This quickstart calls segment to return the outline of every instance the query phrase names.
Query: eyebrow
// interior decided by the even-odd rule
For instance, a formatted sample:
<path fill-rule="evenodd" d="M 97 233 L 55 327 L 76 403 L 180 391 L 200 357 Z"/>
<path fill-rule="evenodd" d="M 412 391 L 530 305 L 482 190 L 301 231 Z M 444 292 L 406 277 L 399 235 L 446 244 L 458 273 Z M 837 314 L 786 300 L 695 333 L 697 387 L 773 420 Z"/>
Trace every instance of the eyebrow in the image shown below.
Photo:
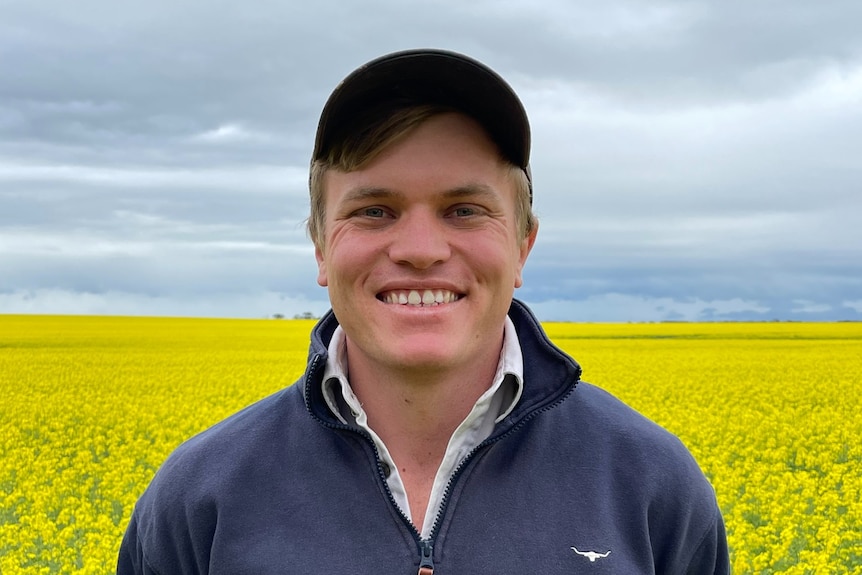
<path fill-rule="evenodd" d="M 345 194 L 342 199 L 342 203 L 351 203 L 371 199 L 396 198 L 403 198 L 405 194 L 385 188 L 369 187 L 360 187 L 352 189 Z"/>
<path fill-rule="evenodd" d="M 444 193 L 444 196 L 448 198 L 468 198 L 472 197 L 493 199 L 491 198 L 499 198 L 499 193 L 497 192 L 491 187 L 485 184 L 477 183 L 471 183 L 469 184 L 452 189 Z"/>

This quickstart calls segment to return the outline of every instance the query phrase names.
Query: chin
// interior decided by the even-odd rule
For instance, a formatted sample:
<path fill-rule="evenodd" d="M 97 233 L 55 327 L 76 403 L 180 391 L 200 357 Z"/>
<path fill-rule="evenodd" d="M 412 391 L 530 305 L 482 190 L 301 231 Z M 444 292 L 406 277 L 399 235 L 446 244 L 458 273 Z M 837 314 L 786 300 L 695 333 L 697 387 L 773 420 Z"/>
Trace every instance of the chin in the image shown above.
<path fill-rule="evenodd" d="M 406 369 L 417 368 L 438 369 L 442 367 L 457 364 L 460 358 L 459 350 L 451 348 L 451 341 L 439 343 L 435 346 L 429 346 L 427 341 L 417 345 L 410 345 L 408 337 L 404 345 L 399 345 L 399 352 L 388 355 L 390 363 Z"/>

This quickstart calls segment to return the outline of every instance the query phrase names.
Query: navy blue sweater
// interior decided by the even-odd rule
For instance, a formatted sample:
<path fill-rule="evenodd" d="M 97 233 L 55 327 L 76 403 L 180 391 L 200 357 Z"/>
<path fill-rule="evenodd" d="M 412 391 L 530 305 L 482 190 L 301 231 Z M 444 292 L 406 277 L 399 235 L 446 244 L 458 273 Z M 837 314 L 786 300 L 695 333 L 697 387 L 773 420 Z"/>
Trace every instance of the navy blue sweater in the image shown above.
<path fill-rule="evenodd" d="M 328 343 L 337 322 L 329 313 L 313 331 L 307 371 L 298 383 L 252 405 L 182 444 L 165 462 L 137 504 L 120 550 L 117 573 L 125 574 L 416 574 L 423 565 L 436 575 L 499 574 L 729 574 L 724 525 L 712 489 L 693 458 L 678 439 L 600 389 L 579 381 L 581 367 L 549 341 L 536 320 L 523 304 L 514 301 L 510 311 L 524 354 L 524 392 L 517 406 L 454 473 L 431 537 L 424 541 L 393 502 L 373 443 L 363 431 L 342 424 L 330 413 L 320 393 Z"/>

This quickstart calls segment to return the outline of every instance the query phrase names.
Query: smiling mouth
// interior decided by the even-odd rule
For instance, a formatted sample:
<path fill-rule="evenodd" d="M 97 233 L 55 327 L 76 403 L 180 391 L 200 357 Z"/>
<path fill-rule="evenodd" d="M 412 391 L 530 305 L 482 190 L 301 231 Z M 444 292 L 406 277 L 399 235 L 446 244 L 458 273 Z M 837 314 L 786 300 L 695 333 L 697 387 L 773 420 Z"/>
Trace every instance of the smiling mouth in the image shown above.
<path fill-rule="evenodd" d="M 420 290 L 395 290 L 386 292 L 378 295 L 378 299 L 387 304 L 405 305 L 418 307 L 429 306 L 435 306 L 454 302 L 461 298 L 463 295 L 444 289 L 424 289 Z"/>

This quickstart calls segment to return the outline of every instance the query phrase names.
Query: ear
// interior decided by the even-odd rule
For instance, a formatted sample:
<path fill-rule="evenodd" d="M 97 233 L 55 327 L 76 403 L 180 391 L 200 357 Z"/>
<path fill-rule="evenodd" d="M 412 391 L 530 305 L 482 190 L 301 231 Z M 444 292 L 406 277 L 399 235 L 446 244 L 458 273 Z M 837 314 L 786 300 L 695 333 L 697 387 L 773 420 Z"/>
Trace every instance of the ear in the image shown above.
<path fill-rule="evenodd" d="M 522 286 L 523 282 L 522 274 L 523 268 L 536 240 L 539 224 L 537 218 L 528 236 L 521 240 L 519 247 L 519 258 L 515 280 L 514 288 L 519 288 Z"/>
<path fill-rule="evenodd" d="M 315 256 L 318 266 L 318 270 L 317 283 L 322 287 L 328 287 L 328 281 L 325 257 L 322 249 L 317 245 L 315 245 Z"/>

